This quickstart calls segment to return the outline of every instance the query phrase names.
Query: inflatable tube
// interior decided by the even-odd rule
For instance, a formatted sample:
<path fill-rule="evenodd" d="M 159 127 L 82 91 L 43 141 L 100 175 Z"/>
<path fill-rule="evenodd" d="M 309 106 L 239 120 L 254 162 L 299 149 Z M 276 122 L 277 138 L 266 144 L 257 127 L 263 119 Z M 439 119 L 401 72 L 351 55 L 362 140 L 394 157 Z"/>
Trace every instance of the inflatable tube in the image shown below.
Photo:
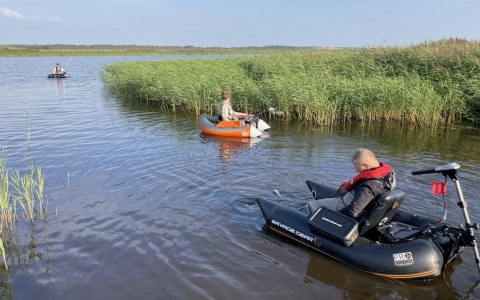
<path fill-rule="evenodd" d="M 354 235 L 354 242 L 346 244 L 313 226 L 311 220 L 312 216 L 307 216 L 304 212 L 269 200 L 256 199 L 266 221 L 265 228 L 274 233 L 292 240 L 352 267 L 379 276 L 395 279 L 431 279 L 440 275 L 447 264 L 452 261 L 463 249 L 466 232 L 458 228 L 451 228 L 445 225 L 425 227 L 425 224 L 433 224 L 434 220 L 424 218 L 402 211 L 397 211 L 390 222 L 377 227 L 364 236 Z M 306 182 L 315 198 L 331 197 L 335 192 L 334 188 L 310 182 Z M 391 239 L 383 232 L 387 228 L 400 228 L 395 239 Z M 327 219 L 331 224 L 336 222 Z"/>
<path fill-rule="evenodd" d="M 70 76 L 66 74 L 48 74 L 48 76 L 46 77 L 51 78 L 67 78 Z"/>
<path fill-rule="evenodd" d="M 300 211 L 266 200 L 256 199 L 266 221 L 266 225 L 272 232 L 296 241 L 314 250 L 331 257 L 352 267 L 380 276 L 398 279 L 428 279 L 433 278 L 441 274 L 443 259 L 441 252 L 433 243 L 419 239 L 406 243 L 389 245 L 374 242 L 362 237 L 357 238 L 356 242 L 348 247 L 319 234 L 313 232 L 307 221 L 307 216 Z"/>
<path fill-rule="evenodd" d="M 251 124 L 249 123 L 239 127 L 218 127 L 216 126 L 219 121 L 217 117 L 210 116 L 203 114 L 199 118 L 201 133 L 218 136 L 239 137 L 258 137 L 264 133 Z"/>

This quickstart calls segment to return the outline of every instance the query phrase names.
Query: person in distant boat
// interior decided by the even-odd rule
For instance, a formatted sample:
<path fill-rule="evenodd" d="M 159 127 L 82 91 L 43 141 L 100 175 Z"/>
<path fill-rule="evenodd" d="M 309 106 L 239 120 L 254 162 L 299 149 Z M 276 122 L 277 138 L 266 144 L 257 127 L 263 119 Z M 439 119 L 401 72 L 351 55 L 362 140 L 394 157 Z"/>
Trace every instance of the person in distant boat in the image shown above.
<path fill-rule="evenodd" d="M 57 63 L 55 67 L 52 72 L 52 74 L 57 75 L 65 75 L 66 73 L 63 68 L 60 64 L 61 63 Z"/>
<path fill-rule="evenodd" d="M 327 207 L 338 211 L 353 218 L 359 217 L 368 204 L 379 195 L 395 188 L 396 182 L 394 171 L 389 165 L 379 162 L 373 152 L 369 149 L 361 148 L 356 151 L 352 158 L 352 163 L 358 174 L 351 180 L 345 180 L 340 185 L 336 195 L 343 195 L 338 197 L 313 200 L 308 203 L 304 206 L 304 211 L 309 215 L 315 212 L 321 207 Z"/>
<path fill-rule="evenodd" d="M 238 120 L 253 116 L 252 114 L 243 113 L 237 112 L 234 111 L 231 105 L 231 99 L 230 92 L 226 90 L 223 90 L 221 94 L 222 100 L 222 102 L 220 108 L 220 116 L 222 121 L 238 121 Z"/>

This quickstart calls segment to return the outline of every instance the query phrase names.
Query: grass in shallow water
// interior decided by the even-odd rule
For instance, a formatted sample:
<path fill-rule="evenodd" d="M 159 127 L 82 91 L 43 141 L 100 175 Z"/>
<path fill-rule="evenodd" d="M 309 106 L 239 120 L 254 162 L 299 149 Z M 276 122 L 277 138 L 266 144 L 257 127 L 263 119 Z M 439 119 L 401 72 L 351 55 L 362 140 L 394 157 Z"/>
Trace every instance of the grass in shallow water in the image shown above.
<path fill-rule="evenodd" d="M 432 126 L 442 123 L 452 123 L 464 120 L 476 121 L 480 116 L 480 43 L 456 39 L 450 39 L 407 47 L 382 48 L 368 48 L 357 50 L 336 50 L 294 51 L 273 55 L 212 59 L 195 59 L 166 61 L 117 63 L 104 68 L 102 78 L 111 91 L 119 97 L 157 103 L 161 107 L 173 111 L 180 110 L 197 115 L 201 113 L 217 114 L 221 89 L 229 89 L 233 95 L 233 106 L 238 111 L 259 111 L 271 106 L 285 112 L 285 118 L 316 124 L 358 121 L 363 123 L 378 122 L 397 122 Z"/>
<path fill-rule="evenodd" d="M 17 171 L 10 171 L 6 169 L 6 164 L 3 158 L 0 156 L 0 252 L 2 256 L 5 270 L 8 270 L 8 266 L 7 259 L 11 253 L 8 245 L 11 245 L 12 231 L 16 223 L 23 217 L 31 222 L 33 226 L 35 219 L 46 220 L 46 207 L 43 196 L 44 188 L 44 179 L 40 168 L 30 165 L 29 169 L 24 175 Z"/>

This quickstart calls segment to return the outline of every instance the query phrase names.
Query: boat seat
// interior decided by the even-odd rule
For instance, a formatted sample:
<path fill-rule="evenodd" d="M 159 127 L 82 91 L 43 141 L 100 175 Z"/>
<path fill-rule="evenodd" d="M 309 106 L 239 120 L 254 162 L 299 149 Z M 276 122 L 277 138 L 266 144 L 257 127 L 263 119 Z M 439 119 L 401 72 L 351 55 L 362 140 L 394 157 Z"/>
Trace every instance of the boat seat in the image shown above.
<path fill-rule="evenodd" d="M 209 122 L 216 124 L 220 122 L 221 121 L 222 121 L 221 115 L 209 116 L 211 115 L 205 115 Z"/>
<path fill-rule="evenodd" d="M 363 235 L 371 229 L 376 227 L 377 225 L 381 225 L 387 223 L 394 216 L 400 205 L 405 197 L 405 194 L 402 190 L 396 189 L 389 191 L 385 192 L 376 197 L 367 207 L 364 214 L 359 218 L 359 234 Z"/>

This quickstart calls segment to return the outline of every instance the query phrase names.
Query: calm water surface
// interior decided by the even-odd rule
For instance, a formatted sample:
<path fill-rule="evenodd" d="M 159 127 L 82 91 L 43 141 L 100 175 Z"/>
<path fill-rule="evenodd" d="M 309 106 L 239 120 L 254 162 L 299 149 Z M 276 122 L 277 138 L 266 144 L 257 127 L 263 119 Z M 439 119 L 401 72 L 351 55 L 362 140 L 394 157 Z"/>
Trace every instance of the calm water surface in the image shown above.
<path fill-rule="evenodd" d="M 267 137 L 244 142 L 200 136 L 197 117 L 161 112 L 155 108 L 123 102 L 108 94 L 100 80 L 100 72 L 103 65 L 122 60 L 172 59 L 159 57 L 45 57 L 41 58 L 0 58 L 0 143 L 8 168 L 25 171 L 31 161 L 42 168 L 46 180 L 45 196 L 48 201 L 48 222 L 34 227 L 18 224 L 15 238 L 24 257 L 15 264 L 0 286 L 3 296 L 16 299 L 309 299 L 316 297 L 335 299 L 465 299 L 480 297 L 476 284 L 479 277 L 470 248 L 438 279 L 427 282 L 396 282 L 362 273 L 309 250 L 262 231 L 263 219 L 255 201 L 256 197 L 270 198 L 298 208 L 311 198 L 304 180 L 309 179 L 334 184 L 355 174 L 350 162 L 351 154 L 359 147 L 371 147 L 382 160 L 396 167 L 400 187 L 409 193 L 403 206 L 417 212 L 440 217 L 442 213 L 442 200 L 429 195 L 431 181 L 443 179 L 431 175 L 412 177 L 410 171 L 455 161 L 462 165 L 462 183 L 473 221 L 480 220 L 479 185 L 480 159 L 480 137 L 478 129 L 457 126 L 433 130 L 428 128 L 416 129 L 394 126 L 310 127 L 271 120 L 272 130 Z M 58 60 L 72 76 L 65 80 L 47 79 L 46 75 Z M 451 223 L 462 223 L 462 215 L 453 198 L 449 198 L 449 218 Z M 36 246 L 30 260 L 27 245 L 33 241 Z M 272 193 L 275 188 L 284 196 L 279 199 Z"/>

